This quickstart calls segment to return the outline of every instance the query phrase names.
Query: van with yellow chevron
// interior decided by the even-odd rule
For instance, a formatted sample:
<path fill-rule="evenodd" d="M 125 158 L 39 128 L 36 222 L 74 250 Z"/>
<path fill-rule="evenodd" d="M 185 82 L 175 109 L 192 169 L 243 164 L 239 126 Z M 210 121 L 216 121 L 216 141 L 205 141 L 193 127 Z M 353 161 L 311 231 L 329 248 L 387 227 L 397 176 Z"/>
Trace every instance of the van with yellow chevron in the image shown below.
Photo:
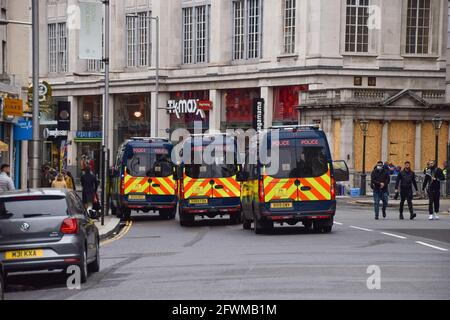
<path fill-rule="evenodd" d="M 183 158 L 180 168 L 180 224 L 184 226 L 188 225 L 194 221 L 196 216 L 204 218 L 229 217 L 230 223 L 235 224 L 240 223 L 241 209 L 240 197 L 241 191 L 241 186 L 237 178 L 240 168 L 238 161 L 236 140 L 234 136 L 227 134 L 216 133 L 208 134 L 192 135 L 185 140 L 182 148 Z"/>
<path fill-rule="evenodd" d="M 261 138 L 254 141 L 247 150 L 245 163 L 242 175 L 242 217 L 244 229 L 249 230 L 254 222 L 254 231 L 258 234 L 264 233 L 273 229 L 275 223 L 283 225 L 295 225 L 301 222 L 308 229 L 313 229 L 318 232 L 331 232 L 336 210 L 336 181 L 349 181 L 349 172 L 345 161 L 332 161 L 329 145 L 325 133 L 315 125 L 305 126 L 292 126 L 274 127 L 260 134 Z M 261 153 L 264 151 L 271 156 L 263 159 Z"/>
<path fill-rule="evenodd" d="M 168 139 L 160 138 L 142 138 L 136 137 L 128 140 L 119 147 L 114 166 L 111 184 L 111 205 L 113 213 L 125 219 L 129 219 L 132 211 L 147 213 L 151 211 L 158 211 L 160 216 L 165 219 L 175 219 L 178 200 L 178 183 L 177 170 L 171 159 L 171 154 L 173 149 L 173 145 Z"/>

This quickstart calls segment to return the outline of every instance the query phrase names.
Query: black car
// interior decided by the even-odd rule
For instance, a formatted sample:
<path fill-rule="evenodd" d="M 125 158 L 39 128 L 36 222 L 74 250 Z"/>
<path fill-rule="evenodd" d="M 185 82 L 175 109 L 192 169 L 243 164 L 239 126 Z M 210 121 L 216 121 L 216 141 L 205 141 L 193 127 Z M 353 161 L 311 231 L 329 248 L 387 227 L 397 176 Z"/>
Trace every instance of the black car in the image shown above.
<path fill-rule="evenodd" d="M 6 192 L 0 195 L 0 260 L 3 264 L 4 272 L 15 272 L 49 270 L 65 270 L 71 266 L 79 266 L 81 273 L 81 283 L 86 283 L 88 272 L 98 272 L 100 268 L 100 241 L 99 232 L 90 215 L 85 209 L 79 196 L 73 191 L 50 189 L 38 189 L 26 191 Z"/>

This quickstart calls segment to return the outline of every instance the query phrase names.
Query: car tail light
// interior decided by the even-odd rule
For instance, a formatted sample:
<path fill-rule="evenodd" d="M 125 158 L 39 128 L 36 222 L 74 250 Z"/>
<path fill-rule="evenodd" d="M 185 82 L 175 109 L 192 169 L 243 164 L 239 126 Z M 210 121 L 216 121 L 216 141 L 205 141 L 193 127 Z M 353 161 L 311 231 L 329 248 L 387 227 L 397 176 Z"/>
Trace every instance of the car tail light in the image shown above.
<path fill-rule="evenodd" d="M 336 200 L 336 182 L 334 178 L 332 178 L 331 181 L 331 198 L 332 200 Z"/>
<path fill-rule="evenodd" d="M 259 180 L 259 200 L 261 203 L 265 202 L 264 189 L 264 177 L 261 177 L 263 178 Z"/>
<path fill-rule="evenodd" d="M 66 234 L 77 234 L 78 232 L 78 224 L 77 219 L 73 218 L 68 218 L 63 221 L 63 222 L 60 229 L 61 233 Z"/>

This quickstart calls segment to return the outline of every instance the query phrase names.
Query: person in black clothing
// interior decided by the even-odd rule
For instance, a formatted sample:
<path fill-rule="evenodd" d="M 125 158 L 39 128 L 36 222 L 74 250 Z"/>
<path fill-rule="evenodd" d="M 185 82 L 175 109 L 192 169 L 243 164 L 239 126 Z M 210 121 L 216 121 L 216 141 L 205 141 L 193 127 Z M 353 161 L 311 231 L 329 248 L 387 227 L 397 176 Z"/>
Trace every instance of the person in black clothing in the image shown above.
<path fill-rule="evenodd" d="M 423 186 L 423 191 L 427 190 L 427 192 L 429 199 L 429 220 L 439 220 L 440 198 L 441 185 L 441 181 L 444 181 L 445 179 L 443 172 L 437 165 L 436 161 L 430 161 L 429 165 L 425 172 L 426 175 Z"/>
<path fill-rule="evenodd" d="M 390 175 L 388 170 L 383 167 L 383 162 L 379 161 L 371 174 L 371 188 L 373 189 L 374 199 L 375 219 L 378 220 L 379 218 L 379 207 L 380 199 L 383 203 L 382 211 L 383 215 L 383 218 L 386 218 L 386 212 L 388 205 L 388 200 L 389 196 L 388 192 L 388 188 L 390 181 Z"/>
<path fill-rule="evenodd" d="M 93 207 L 95 195 L 96 195 L 98 187 L 98 181 L 94 174 L 90 171 L 90 167 L 85 169 L 85 174 L 81 176 L 82 194 L 82 199 L 84 206 L 85 204 L 86 209 L 91 208 Z"/>
<path fill-rule="evenodd" d="M 413 220 L 416 216 L 413 210 L 413 186 L 417 193 L 418 189 L 415 173 L 411 169 L 411 164 L 408 160 L 406 163 L 405 161 L 405 166 L 404 170 L 399 173 L 397 177 L 395 189 L 398 195 L 400 189 L 400 196 L 401 200 L 400 205 L 400 220 L 404 220 L 403 214 L 405 201 L 407 201 L 410 214 L 410 219 Z"/>

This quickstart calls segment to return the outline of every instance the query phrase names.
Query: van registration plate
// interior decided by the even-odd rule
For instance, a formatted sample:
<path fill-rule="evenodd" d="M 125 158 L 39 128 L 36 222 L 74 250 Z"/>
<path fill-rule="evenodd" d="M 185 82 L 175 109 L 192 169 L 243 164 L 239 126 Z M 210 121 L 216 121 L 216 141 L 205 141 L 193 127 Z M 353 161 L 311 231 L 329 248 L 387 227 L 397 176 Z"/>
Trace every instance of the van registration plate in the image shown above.
<path fill-rule="evenodd" d="M 196 205 L 201 204 L 208 204 L 208 199 L 193 199 L 189 200 L 189 203 L 192 204 Z"/>
<path fill-rule="evenodd" d="M 293 208 L 293 206 L 292 202 L 280 202 L 278 203 L 271 203 L 270 207 L 272 208 L 270 209 L 289 209 Z"/>

